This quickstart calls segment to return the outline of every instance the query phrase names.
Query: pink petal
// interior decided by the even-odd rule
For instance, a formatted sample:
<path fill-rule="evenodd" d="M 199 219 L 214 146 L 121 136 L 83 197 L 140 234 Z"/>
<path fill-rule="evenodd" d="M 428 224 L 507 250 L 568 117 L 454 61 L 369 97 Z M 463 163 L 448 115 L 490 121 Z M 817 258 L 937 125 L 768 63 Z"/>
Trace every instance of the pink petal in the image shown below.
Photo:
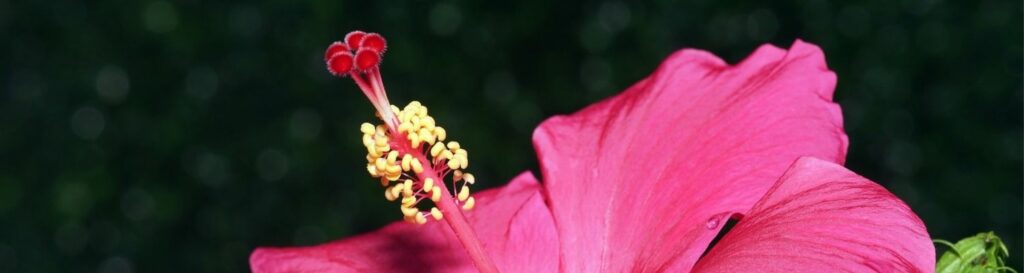
<path fill-rule="evenodd" d="M 766 44 L 737 66 L 731 66 L 707 52 L 688 49 L 673 54 L 649 77 L 637 83 L 621 94 L 588 107 L 575 114 L 548 119 L 534 132 L 534 142 L 541 164 L 546 192 L 558 231 L 562 256 L 562 270 L 567 272 L 688 270 L 720 229 L 719 225 L 707 226 L 727 215 L 746 212 L 798 156 L 810 155 L 841 163 L 844 159 L 847 143 L 839 107 L 831 101 L 836 76 L 826 67 L 821 49 L 797 40 L 789 52 Z"/>
<path fill-rule="evenodd" d="M 394 223 L 374 232 L 321 245 L 308 247 L 266 248 L 257 249 L 250 258 L 251 270 L 256 273 L 267 272 L 477 272 L 472 262 L 448 226 L 440 222 L 433 221 L 419 226 L 402 222 Z M 543 202 L 536 179 L 530 173 L 523 173 L 502 188 L 474 193 L 477 202 L 476 209 L 466 213 L 484 247 L 499 268 L 505 272 L 542 272 L 557 270 L 557 242 L 551 216 Z"/>
<path fill-rule="evenodd" d="M 882 187 L 836 164 L 812 158 L 802 158 L 793 165 L 772 189 L 754 207 L 696 266 L 695 272 L 934 272 L 935 252 L 929 235 L 922 222 L 905 204 Z"/>

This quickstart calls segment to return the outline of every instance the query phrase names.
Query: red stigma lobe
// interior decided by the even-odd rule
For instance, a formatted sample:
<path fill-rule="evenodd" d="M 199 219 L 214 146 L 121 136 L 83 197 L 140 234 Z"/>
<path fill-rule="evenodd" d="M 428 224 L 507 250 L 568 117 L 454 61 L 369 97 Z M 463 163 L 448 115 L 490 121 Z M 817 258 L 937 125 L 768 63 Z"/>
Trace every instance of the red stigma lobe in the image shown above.
<path fill-rule="evenodd" d="M 351 53 L 346 50 L 334 53 L 327 62 L 329 71 L 332 75 L 339 76 L 344 76 L 352 70 L 354 62 L 354 59 Z M 330 50 L 327 51 L 330 53 Z"/>
<path fill-rule="evenodd" d="M 348 46 L 344 43 L 337 41 L 336 41 L 329 46 L 325 53 L 324 60 L 325 61 L 329 61 L 336 53 L 343 52 L 349 52 L 350 50 Z"/>
<path fill-rule="evenodd" d="M 371 48 L 360 48 L 355 57 L 356 68 L 363 71 L 371 69 L 376 67 L 380 64 L 381 57 L 379 52 Z"/>
<path fill-rule="evenodd" d="M 359 48 L 369 48 L 374 50 L 382 55 L 386 50 L 386 40 L 380 35 L 376 33 L 370 33 L 363 36 L 360 43 Z"/>
<path fill-rule="evenodd" d="M 361 31 L 351 31 L 353 32 L 349 32 L 345 37 L 344 40 L 351 49 L 358 49 L 363 38 L 363 37 L 367 34 Z"/>

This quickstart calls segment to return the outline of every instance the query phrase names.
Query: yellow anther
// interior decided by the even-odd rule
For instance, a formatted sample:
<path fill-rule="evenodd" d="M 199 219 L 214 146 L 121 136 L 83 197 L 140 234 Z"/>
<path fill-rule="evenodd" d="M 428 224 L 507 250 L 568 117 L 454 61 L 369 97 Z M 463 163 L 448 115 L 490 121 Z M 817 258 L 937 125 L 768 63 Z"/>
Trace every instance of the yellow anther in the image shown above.
<path fill-rule="evenodd" d="M 463 172 L 459 170 L 455 170 L 453 173 L 453 182 L 457 182 L 463 179 Z"/>
<path fill-rule="evenodd" d="M 444 141 L 446 138 L 446 130 L 441 127 L 435 127 L 433 130 L 435 135 L 437 136 L 437 140 L 440 141 Z"/>
<path fill-rule="evenodd" d="M 402 194 L 405 196 L 410 197 L 408 196 L 413 196 L 413 181 L 410 179 L 406 179 L 403 184 Z"/>
<path fill-rule="evenodd" d="M 439 220 L 438 221 L 443 219 L 443 215 L 441 211 L 436 207 L 433 207 L 430 213 L 435 220 Z"/>
<path fill-rule="evenodd" d="M 367 135 L 372 134 L 375 132 L 375 128 L 372 124 L 368 123 L 362 123 L 360 127 L 360 130 L 362 133 Z"/>
<path fill-rule="evenodd" d="M 428 111 L 427 107 L 423 106 L 422 106 L 417 109 L 418 110 L 416 114 L 419 116 L 424 117 L 428 115 Z"/>
<path fill-rule="evenodd" d="M 418 224 L 422 224 L 426 223 L 427 220 L 423 214 L 419 213 L 418 212 L 415 216 L 415 223 Z"/>
<path fill-rule="evenodd" d="M 379 174 L 386 171 L 387 163 L 385 159 L 383 158 L 379 158 L 375 161 L 375 165 Z"/>
<path fill-rule="evenodd" d="M 418 134 L 409 133 L 407 138 L 409 139 L 411 143 L 413 148 L 419 148 L 420 146 L 421 140 Z"/>
<path fill-rule="evenodd" d="M 431 200 L 436 203 L 437 202 L 439 202 L 441 197 L 442 191 L 440 187 L 436 185 L 435 185 L 432 191 Z"/>
<path fill-rule="evenodd" d="M 374 139 L 375 140 L 375 144 L 377 147 L 381 147 L 388 146 L 388 140 L 389 140 L 387 136 L 380 135 L 376 135 Z"/>
<path fill-rule="evenodd" d="M 394 175 L 395 177 L 400 176 L 402 171 L 400 166 L 398 165 L 388 165 L 386 170 L 389 175 L 389 179 Z"/>
<path fill-rule="evenodd" d="M 410 112 L 401 112 L 399 115 L 399 121 L 404 124 L 409 122 L 411 118 L 411 115 L 408 113 Z"/>
<path fill-rule="evenodd" d="M 389 201 L 395 201 L 397 198 L 392 192 L 390 188 L 389 188 L 385 190 L 385 198 Z"/>
<path fill-rule="evenodd" d="M 404 186 L 395 184 L 396 185 L 389 188 L 390 191 L 392 195 L 396 197 L 396 198 L 401 195 L 402 190 Z"/>
<path fill-rule="evenodd" d="M 464 149 L 459 148 L 457 149 L 453 149 L 453 153 L 457 156 L 461 155 L 461 156 L 469 158 L 468 157 L 468 151 Z"/>
<path fill-rule="evenodd" d="M 410 196 L 405 196 L 404 198 L 403 196 L 401 203 L 401 207 L 406 208 L 413 208 L 416 202 L 416 197 Z"/>
<path fill-rule="evenodd" d="M 471 210 L 475 205 L 475 198 L 471 197 L 469 197 L 464 203 L 462 207 L 463 210 Z"/>
<path fill-rule="evenodd" d="M 412 126 L 413 129 L 417 130 L 420 128 L 421 122 L 421 118 L 417 116 L 412 116 L 414 117 L 410 118 L 410 122 Z"/>
<path fill-rule="evenodd" d="M 451 159 L 454 155 L 450 150 L 442 150 L 440 153 L 440 158 L 447 160 Z"/>
<path fill-rule="evenodd" d="M 458 154 L 453 157 L 456 158 L 460 165 L 461 170 L 462 169 L 466 169 L 468 166 L 468 159 L 466 155 L 464 154 Z"/>
<path fill-rule="evenodd" d="M 463 175 L 464 180 L 468 183 L 470 184 L 474 184 L 475 182 L 475 178 L 472 174 L 468 173 L 467 173 Z"/>
<path fill-rule="evenodd" d="M 367 170 L 372 177 L 378 177 L 378 172 L 376 166 L 373 164 L 367 164 Z"/>
<path fill-rule="evenodd" d="M 418 101 L 414 101 L 416 100 L 412 101 L 407 105 L 405 109 L 408 111 L 410 109 L 415 109 L 420 107 L 423 105 Z"/>
<path fill-rule="evenodd" d="M 405 154 L 402 159 L 401 163 L 401 167 L 403 171 L 409 171 L 411 168 L 411 161 L 416 160 L 409 154 Z"/>
<path fill-rule="evenodd" d="M 469 198 L 470 192 L 470 190 L 468 186 L 464 185 L 463 186 L 461 189 L 458 194 L 458 200 L 461 201 L 466 201 L 467 198 Z"/>
<path fill-rule="evenodd" d="M 450 141 L 452 142 L 448 142 L 447 145 L 448 149 L 452 150 L 456 150 L 460 149 L 460 144 L 456 141 Z"/>
<path fill-rule="evenodd" d="M 431 156 L 436 158 L 441 152 L 443 149 L 444 151 L 444 144 L 440 142 L 437 142 L 432 146 L 430 150 L 430 154 Z"/>
<path fill-rule="evenodd" d="M 453 170 L 460 169 L 458 168 L 462 165 L 459 161 L 459 158 L 457 157 L 453 157 L 447 162 L 447 166 L 451 169 Z"/>
<path fill-rule="evenodd" d="M 428 130 L 422 127 L 419 131 L 420 139 L 424 142 L 431 144 L 434 144 L 436 140 L 436 136 L 435 136 Z"/>
<path fill-rule="evenodd" d="M 417 214 L 419 214 L 419 210 L 417 208 L 411 207 L 402 207 L 401 210 L 404 216 L 413 216 Z"/>
<path fill-rule="evenodd" d="M 398 130 L 399 132 L 403 133 L 407 132 L 412 128 L 412 124 L 411 124 L 407 121 L 403 120 L 399 125 Z"/>
<path fill-rule="evenodd" d="M 377 151 L 376 147 L 371 146 L 367 146 L 367 152 L 369 157 L 373 158 L 374 159 L 370 160 L 371 163 L 375 161 L 376 159 L 380 157 L 380 153 L 378 152 Z"/>
<path fill-rule="evenodd" d="M 395 164 L 399 155 L 400 154 L 396 151 L 390 151 L 392 152 L 388 153 L 387 160 L 387 164 L 391 165 Z"/>
<path fill-rule="evenodd" d="M 429 191 L 433 188 L 434 184 L 434 182 L 432 178 L 429 177 L 425 179 L 422 188 L 428 191 Z"/>
<path fill-rule="evenodd" d="M 413 169 L 414 173 L 419 174 L 423 172 L 423 167 L 418 159 L 413 159 L 411 163 L 412 171 Z"/>
<path fill-rule="evenodd" d="M 377 146 L 376 149 L 376 153 L 378 157 L 381 156 L 383 156 L 386 152 L 390 151 L 390 146 Z"/>
<path fill-rule="evenodd" d="M 363 145 L 367 147 L 371 147 L 375 145 L 375 141 L 372 134 L 364 134 L 362 138 Z"/>
<path fill-rule="evenodd" d="M 420 120 L 422 121 L 421 122 L 422 126 L 429 131 L 432 131 L 436 126 L 435 122 L 436 122 L 432 117 L 428 116 L 427 116 Z"/>
<path fill-rule="evenodd" d="M 397 106 L 393 105 L 390 105 L 390 107 L 394 113 L 399 113 L 400 111 L 400 110 Z"/>

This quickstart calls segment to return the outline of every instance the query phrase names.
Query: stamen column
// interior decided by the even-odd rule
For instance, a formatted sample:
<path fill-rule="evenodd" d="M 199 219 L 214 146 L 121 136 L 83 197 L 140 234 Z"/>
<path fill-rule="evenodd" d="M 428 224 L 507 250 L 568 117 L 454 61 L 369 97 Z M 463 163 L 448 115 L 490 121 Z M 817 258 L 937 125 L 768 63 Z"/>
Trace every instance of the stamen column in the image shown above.
<path fill-rule="evenodd" d="M 439 221 L 443 218 L 462 244 L 480 272 L 498 272 L 497 267 L 486 254 L 482 245 L 462 211 L 472 209 L 476 200 L 469 195 L 469 185 L 475 182 L 473 175 L 463 171 L 468 165 L 468 153 L 455 140 L 444 144 L 447 134 L 427 113 L 427 108 L 414 101 L 403 109 L 390 104 L 384 86 L 379 67 L 387 42 L 379 34 L 354 31 L 345 36 L 345 40 L 331 44 L 324 55 L 328 70 L 335 76 L 351 78 L 375 108 L 384 125 L 363 124 L 360 129 L 363 134 L 363 143 L 367 150 L 367 170 L 371 176 L 378 178 L 385 189 L 385 197 L 392 202 L 401 198 L 401 210 L 407 221 L 417 224 L 425 224 L 428 216 Z M 417 205 L 428 199 L 436 205 L 427 212 L 421 211 Z M 444 179 L 449 173 L 453 173 L 451 184 L 458 192 L 457 196 L 450 192 Z M 461 188 L 457 185 L 461 181 Z"/>

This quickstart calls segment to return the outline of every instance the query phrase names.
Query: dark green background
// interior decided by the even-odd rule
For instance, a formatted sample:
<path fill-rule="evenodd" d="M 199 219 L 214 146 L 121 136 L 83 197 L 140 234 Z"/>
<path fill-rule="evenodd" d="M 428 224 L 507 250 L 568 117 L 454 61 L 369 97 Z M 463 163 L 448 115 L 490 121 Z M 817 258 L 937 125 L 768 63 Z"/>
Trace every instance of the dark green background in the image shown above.
<path fill-rule="evenodd" d="M 530 140 L 532 129 L 547 116 L 571 112 L 613 94 L 648 74 L 667 55 L 683 46 L 707 49 L 734 64 L 764 42 L 786 47 L 797 37 L 822 46 L 839 79 L 835 99 L 841 104 L 851 142 L 847 167 L 886 186 L 921 215 L 933 236 L 953 240 L 992 229 L 1008 241 L 1014 267 L 1022 268 L 1022 6 L 1020 1 L 899 0 L 895 1 L 780 1 L 776 5 L 708 0 L 685 4 L 668 1 L 652 3 L 548 1 L 544 0 L 468 2 L 385 1 L 265 1 L 258 3 L 207 1 L 0 1 L 0 193 L 0 272 L 245 272 L 250 250 L 263 245 L 310 245 L 374 229 L 401 217 L 395 205 L 385 201 L 378 184 L 365 174 L 358 124 L 373 119 L 372 109 L 350 81 L 330 77 L 324 69 L 322 51 L 352 28 L 382 32 L 391 44 L 382 68 L 393 102 L 423 101 L 450 133 L 473 152 L 473 168 L 484 187 L 499 186 L 520 171 L 537 168 Z"/>

